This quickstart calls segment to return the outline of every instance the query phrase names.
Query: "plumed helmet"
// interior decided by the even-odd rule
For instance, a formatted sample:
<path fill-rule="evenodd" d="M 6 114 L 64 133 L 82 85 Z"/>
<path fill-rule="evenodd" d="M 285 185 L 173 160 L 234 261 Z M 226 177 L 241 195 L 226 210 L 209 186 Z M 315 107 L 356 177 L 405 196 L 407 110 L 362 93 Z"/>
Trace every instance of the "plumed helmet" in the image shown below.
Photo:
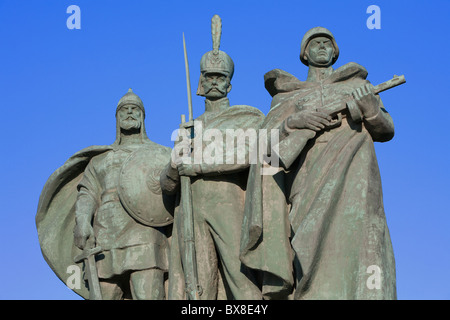
<path fill-rule="evenodd" d="M 222 26 L 221 19 L 218 15 L 214 15 L 211 21 L 211 29 L 213 45 L 213 50 L 208 52 L 203 55 L 200 61 L 200 69 L 201 73 L 197 95 L 203 95 L 203 89 L 201 85 L 201 81 L 204 73 L 217 73 L 222 74 L 226 76 L 231 80 L 234 73 L 234 63 L 228 54 L 220 50 L 219 51 Z"/>
<path fill-rule="evenodd" d="M 231 79 L 233 75 L 234 71 L 234 64 L 232 60 L 229 55 L 224 52 L 219 50 L 215 51 L 214 50 L 206 53 L 202 56 L 200 63 L 200 68 L 202 73 L 219 73 L 229 77 Z"/>
<path fill-rule="evenodd" d="M 117 115 L 117 111 L 123 106 L 129 104 L 135 105 L 139 107 L 142 111 L 145 118 L 145 111 L 143 103 L 139 96 L 134 93 L 131 88 L 130 88 L 126 94 L 120 99 L 117 106 L 116 113 Z"/>
<path fill-rule="evenodd" d="M 327 29 L 323 27 L 314 27 L 305 33 L 301 43 L 300 56 L 300 58 L 301 62 L 307 66 L 309 65 L 307 60 L 304 59 L 305 52 L 307 47 L 310 40 L 316 37 L 323 36 L 329 38 L 332 42 L 334 49 L 334 56 L 332 62 L 333 65 L 337 60 L 339 55 L 339 49 L 332 33 Z"/>

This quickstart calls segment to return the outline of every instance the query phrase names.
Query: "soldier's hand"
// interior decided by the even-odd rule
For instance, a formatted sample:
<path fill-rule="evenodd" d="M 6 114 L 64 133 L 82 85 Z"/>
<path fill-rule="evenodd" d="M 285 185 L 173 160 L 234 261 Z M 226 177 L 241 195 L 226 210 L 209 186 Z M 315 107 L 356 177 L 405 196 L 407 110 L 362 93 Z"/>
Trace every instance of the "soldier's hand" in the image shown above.
<path fill-rule="evenodd" d="M 171 163 L 171 167 L 175 169 L 182 161 L 188 157 L 190 153 L 192 140 L 186 135 L 186 133 L 180 130 L 177 137 L 175 141 L 174 147 L 172 151 Z"/>
<path fill-rule="evenodd" d="M 188 176 L 192 177 L 196 176 L 201 173 L 201 170 L 199 165 L 193 164 L 181 163 L 176 167 L 178 168 L 178 172 L 180 176 Z"/>
<path fill-rule="evenodd" d="M 287 122 L 287 126 L 292 129 L 310 129 L 316 131 L 323 130 L 326 126 L 330 125 L 331 117 L 328 115 L 322 112 L 310 110 L 303 110 L 298 112 L 297 112 L 288 117 Z"/>
<path fill-rule="evenodd" d="M 369 118 L 376 115 L 379 110 L 379 101 L 373 92 L 373 85 L 369 83 L 355 89 L 352 93 L 352 95 L 355 100 L 357 105 L 365 118 Z"/>
<path fill-rule="evenodd" d="M 94 237 L 94 232 L 92 226 L 87 222 L 80 222 L 82 223 L 77 223 L 74 230 L 74 243 L 78 248 L 83 249 L 86 245 L 87 240 L 92 237 Z"/>

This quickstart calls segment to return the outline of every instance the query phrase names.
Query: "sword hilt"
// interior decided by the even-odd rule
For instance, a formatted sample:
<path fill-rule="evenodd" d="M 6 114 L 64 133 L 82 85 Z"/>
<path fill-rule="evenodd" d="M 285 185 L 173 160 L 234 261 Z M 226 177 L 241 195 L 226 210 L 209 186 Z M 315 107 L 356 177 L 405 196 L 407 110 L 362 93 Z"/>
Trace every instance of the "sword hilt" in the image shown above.
<path fill-rule="evenodd" d="M 78 263 L 83 261 L 87 259 L 91 256 L 95 255 L 101 252 L 102 250 L 103 249 L 99 246 L 92 248 L 85 248 L 81 254 L 77 255 L 74 259 L 75 263 Z"/>

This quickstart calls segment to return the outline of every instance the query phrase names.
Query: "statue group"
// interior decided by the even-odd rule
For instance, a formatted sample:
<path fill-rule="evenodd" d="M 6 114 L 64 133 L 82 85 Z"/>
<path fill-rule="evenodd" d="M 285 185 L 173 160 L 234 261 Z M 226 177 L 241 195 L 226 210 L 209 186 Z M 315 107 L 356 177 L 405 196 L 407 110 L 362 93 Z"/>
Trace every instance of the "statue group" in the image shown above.
<path fill-rule="evenodd" d="M 59 278 L 66 283 L 68 266 L 78 266 L 82 272 L 82 285 L 72 290 L 87 299 L 207 300 L 312 299 L 396 299 L 395 261 L 384 210 L 380 175 L 373 143 L 389 141 L 394 137 L 394 124 L 377 93 L 405 82 L 403 77 L 396 77 L 376 87 L 369 83 L 365 68 L 353 62 L 333 70 L 333 65 L 339 57 L 339 49 L 332 32 L 322 27 L 311 28 L 302 38 L 299 60 L 309 68 L 305 82 L 280 69 L 270 70 L 264 77 L 265 87 L 273 99 L 267 116 L 255 107 L 240 105 L 231 106 L 227 97 L 231 90 L 234 64 L 230 56 L 220 50 L 221 20 L 217 15 L 212 18 L 213 49 L 202 56 L 200 63 L 200 78 L 197 94 L 205 98 L 205 112 L 198 117 L 182 123 L 173 149 L 151 142 L 146 133 L 144 103 L 131 89 L 119 100 L 116 111 L 116 140 L 112 145 L 88 147 L 76 153 L 51 175 L 41 193 L 36 220 L 40 244 L 44 258 Z M 249 133 L 262 131 L 276 133 L 257 137 L 252 144 Z M 255 145 L 260 146 L 262 157 L 254 157 Z"/>

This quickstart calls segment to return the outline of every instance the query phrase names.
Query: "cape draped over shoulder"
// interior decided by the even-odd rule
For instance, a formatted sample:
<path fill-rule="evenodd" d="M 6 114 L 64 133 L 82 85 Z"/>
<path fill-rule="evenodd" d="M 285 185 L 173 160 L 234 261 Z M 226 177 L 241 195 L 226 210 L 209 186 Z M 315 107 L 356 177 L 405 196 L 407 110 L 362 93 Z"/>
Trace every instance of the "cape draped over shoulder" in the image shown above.
<path fill-rule="evenodd" d="M 68 272 L 68 267 L 72 265 L 77 265 L 82 271 L 83 262 L 75 263 L 73 258 L 82 252 L 74 243 L 75 211 L 75 205 L 77 198 L 77 185 L 82 179 L 84 170 L 92 158 L 100 154 L 113 149 L 112 146 L 91 146 L 81 150 L 72 156 L 59 168 L 51 175 L 44 186 L 40 196 L 36 218 L 36 223 L 41 250 L 45 260 L 58 277 L 65 283 L 73 272 Z M 89 299 L 89 290 L 83 285 L 79 288 L 73 288 L 74 291 L 85 299 Z"/>

